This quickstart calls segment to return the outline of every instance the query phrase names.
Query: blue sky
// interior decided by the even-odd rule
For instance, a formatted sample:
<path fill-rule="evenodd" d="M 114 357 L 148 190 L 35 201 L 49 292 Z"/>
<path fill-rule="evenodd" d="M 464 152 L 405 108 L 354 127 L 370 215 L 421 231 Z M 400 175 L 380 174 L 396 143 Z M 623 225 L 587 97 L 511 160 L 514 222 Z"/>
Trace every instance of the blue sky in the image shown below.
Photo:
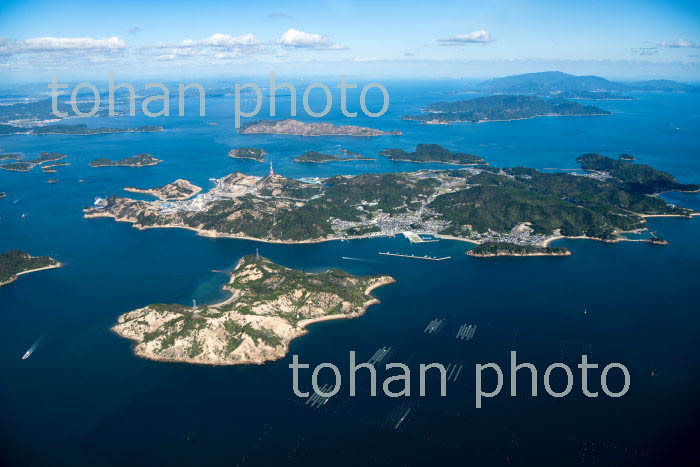
<path fill-rule="evenodd" d="M 271 71 L 286 75 L 305 76 L 340 75 L 378 77 L 475 78 L 554 69 L 580 74 L 599 74 L 612 78 L 671 78 L 700 81 L 700 2 L 604 1 L 360 1 L 338 0 L 295 2 L 238 2 L 122 1 L 112 5 L 91 1 L 29 1 L 20 2 L 4 1 L 0 7 L 0 80 L 44 79 L 54 73 L 67 79 L 96 78 L 110 71 L 126 77 L 228 76 L 233 75 L 263 76 Z"/>

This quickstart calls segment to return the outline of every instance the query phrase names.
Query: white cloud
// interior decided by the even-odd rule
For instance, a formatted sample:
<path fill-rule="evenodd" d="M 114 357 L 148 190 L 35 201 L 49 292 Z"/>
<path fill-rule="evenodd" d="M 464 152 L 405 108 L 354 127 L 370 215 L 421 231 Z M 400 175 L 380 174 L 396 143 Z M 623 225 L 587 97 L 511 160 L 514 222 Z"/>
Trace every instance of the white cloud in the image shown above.
<path fill-rule="evenodd" d="M 0 40 L 0 54 L 5 55 L 10 55 L 28 53 L 39 53 L 56 52 L 71 53 L 87 51 L 120 51 L 126 48 L 126 43 L 116 35 L 112 37 L 97 39 L 87 37 L 79 38 L 43 37 L 16 41 Z"/>
<path fill-rule="evenodd" d="M 438 39 L 438 42 L 444 45 L 457 45 L 473 43 L 478 43 L 485 44 L 493 41 L 490 35 L 487 31 L 482 29 L 483 30 L 477 30 L 470 33 L 458 35 L 451 37 L 442 39 Z"/>
<path fill-rule="evenodd" d="M 222 60 L 235 59 L 239 58 L 243 56 L 244 55 L 237 51 L 233 51 L 231 52 L 220 52 L 215 54 L 214 57 L 215 59 Z"/>
<path fill-rule="evenodd" d="M 638 48 L 633 48 L 631 49 L 632 53 L 641 56 L 649 56 L 658 55 L 659 51 L 657 47 L 640 47 Z"/>
<path fill-rule="evenodd" d="M 136 25 L 137 26 L 134 26 L 129 29 L 129 33 L 131 34 L 135 34 L 142 31 L 142 29 L 140 26 Z"/>
<path fill-rule="evenodd" d="M 269 13 L 267 16 L 271 18 L 290 18 L 290 15 L 286 14 L 288 13 L 280 12 L 271 12 L 273 13 Z"/>
<path fill-rule="evenodd" d="M 679 48 L 700 48 L 700 44 L 686 41 L 682 39 L 672 42 L 662 42 L 658 45 L 662 47 Z"/>
<path fill-rule="evenodd" d="M 334 43 L 326 36 L 304 32 L 296 29 L 289 29 L 278 39 L 278 43 L 286 47 L 288 47 L 322 49 L 344 49 L 344 47 Z"/>
<path fill-rule="evenodd" d="M 186 39 L 181 42 L 180 47 L 211 47 L 227 49 L 238 47 L 260 45 L 253 34 L 247 34 L 240 36 L 233 36 L 226 34 L 216 33 L 205 39 L 196 41 L 191 39 Z"/>

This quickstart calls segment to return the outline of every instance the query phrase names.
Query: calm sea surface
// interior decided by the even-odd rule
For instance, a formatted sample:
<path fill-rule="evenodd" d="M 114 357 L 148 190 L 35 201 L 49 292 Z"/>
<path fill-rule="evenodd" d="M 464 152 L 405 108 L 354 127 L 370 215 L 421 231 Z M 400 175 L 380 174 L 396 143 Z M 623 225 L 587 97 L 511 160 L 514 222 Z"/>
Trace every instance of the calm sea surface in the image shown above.
<path fill-rule="evenodd" d="M 521 121 L 434 126 L 399 120 L 430 102 L 466 98 L 452 93 L 454 83 L 386 83 L 391 97 L 390 111 L 382 118 L 343 119 L 336 104 L 327 121 L 401 130 L 404 135 L 370 138 L 237 135 L 234 129 L 232 96 L 208 99 L 206 117 L 173 117 L 159 121 L 167 132 L 88 136 L 0 136 L 1 150 L 33 156 L 46 150 L 70 155 L 57 174 L 0 172 L 0 190 L 8 193 L 0 203 L 0 250 L 18 249 L 59 259 L 66 267 L 24 276 L 0 290 L 0 453 L 5 465 L 105 466 L 118 465 L 434 465 L 659 465 L 659 458 L 688 457 L 698 431 L 700 375 L 698 296 L 700 219 L 652 219 L 649 226 L 670 242 L 668 248 L 633 242 L 613 245 L 587 241 L 560 241 L 574 252 L 569 258 L 504 258 L 485 260 L 465 256 L 471 244 L 449 241 L 414 246 L 401 237 L 305 245 L 275 245 L 232 239 L 208 239 L 177 229 L 139 231 L 109 219 L 83 220 L 82 208 L 92 204 L 94 196 L 125 195 L 124 186 L 152 187 L 183 177 L 208 190 L 209 179 L 237 171 L 260 176 L 268 171 L 267 164 L 227 158 L 228 148 L 240 146 L 263 147 L 278 173 L 293 178 L 436 168 L 440 165 L 389 162 L 377 152 L 388 147 L 412 149 L 419 143 L 438 143 L 452 150 L 478 154 L 496 166 L 525 166 L 546 169 L 576 168 L 576 156 L 592 151 L 615 157 L 624 151 L 689 183 L 700 183 L 700 95 L 654 93 L 636 94 L 637 100 L 592 103 L 614 113 L 605 117 L 540 118 Z M 146 361 L 131 354 L 131 343 L 109 332 L 118 315 L 150 303 L 213 303 L 227 296 L 220 288 L 229 277 L 221 272 L 255 249 L 276 263 L 313 272 L 335 267 L 357 274 L 391 274 L 398 282 L 375 291 L 381 301 L 359 319 L 325 322 L 311 326 L 309 334 L 292 342 L 291 353 L 313 366 L 328 361 L 342 369 L 343 388 L 320 410 L 309 407 L 292 394 L 291 357 L 260 366 L 208 367 Z M 410 398 L 367 397 L 368 375 L 358 372 L 359 397 L 348 397 L 348 352 L 353 349 L 364 362 L 383 345 L 395 350 L 389 361 L 410 364 L 438 362 L 464 365 L 458 381 L 448 383 L 447 397 L 439 398 L 436 381 L 428 382 L 428 397 L 418 397 L 416 370 Z M 601 366 L 591 372 L 591 389 L 600 391 L 599 370 L 611 361 L 625 364 L 631 375 L 630 391 L 620 399 L 583 397 L 578 365 L 582 353 Z M 507 372 L 502 393 L 475 409 L 475 363 L 497 362 Z M 557 400 L 546 394 L 542 380 L 547 365 L 563 361 L 575 371 L 571 395 Z M 292 159 L 308 150 L 332 150 L 340 146 L 377 160 L 316 165 L 293 163 Z M 539 368 L 538 397 L 530 397 L 526 371 L 518 381 L 518 397 L 510 397 L 509 351 Z M 87 162 L 98 157 L 119 158 L 148 151 L 165 162 L 150 168 L 90 168 Z M 376 255 L 383 250 L 453 257 L 440 263 Z M 155 121 L 139 117 L 88 120 L 90 126 L 134 126 Z M 700 210 L 700 196 L 669 194 L 668 201 Z M 462 324 L 477 324 L 476 336 L 468 343 L 454 338 Z M 429 320 L 447 320 L 438 334 L 423 333 Z M 611 389 L 620 390 L 620 374 L 612 369 L 607 380 Z M 552 374 L 552 385 L 561 390 L 566 384 L 559 369 Z M 393 429 L 391 413 L 409 413 L 397 429 Z M 29 360 L 20 357 L 44 333 L 44 337 Z M 311 370 L 301 370 L 302 390 L 311 386 Z M 484 389 L 495 387 L 493 373 L 485 373 Z M 329 382 L 332 374 L 321 372 L 321 382 Z M 355 94 L 350 110 L 359 110 Z M 379 385 L 388 373 L 379 370 Z M 289 104 L 279 99 L 278 110 Z"/>

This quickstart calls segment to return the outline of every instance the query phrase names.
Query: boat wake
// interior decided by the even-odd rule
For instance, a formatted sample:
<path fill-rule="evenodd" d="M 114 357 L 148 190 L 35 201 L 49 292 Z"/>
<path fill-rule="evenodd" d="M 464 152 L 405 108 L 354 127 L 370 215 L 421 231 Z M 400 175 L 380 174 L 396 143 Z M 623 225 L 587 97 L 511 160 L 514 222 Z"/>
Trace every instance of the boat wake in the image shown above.
<path fill-rule="evenodd" d="M 47 331 L 45 331 L 25 353 L 22 358 L 22 360 L 25 360 L 29 358 L 36 349 L 37 349 L 45 335 L 46 335 Z"/>
<path fill-rule="evenodd" d="M 342 259 L 348 260 L 366 262 L 373 263 L 377 263 L 379 262 L 367 259 L 360 258 L 348 257 L 343 256 Z"/>

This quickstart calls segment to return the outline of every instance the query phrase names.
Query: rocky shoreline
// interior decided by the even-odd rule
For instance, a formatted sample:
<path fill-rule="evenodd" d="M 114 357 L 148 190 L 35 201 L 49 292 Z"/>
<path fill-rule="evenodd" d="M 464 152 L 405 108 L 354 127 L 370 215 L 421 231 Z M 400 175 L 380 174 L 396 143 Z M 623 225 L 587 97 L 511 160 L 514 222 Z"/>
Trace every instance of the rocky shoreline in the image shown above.
<path fill-rule="evenodd" d="M 133 350 L 136 356 L 158 361 L 211 365 L 261 364 L 282 358 L 288 353 L 290 341 L 309 332 L 306 327 L 314 323 L 334 319 L 354 318 L 363 315 L 368 307 L 379 302 L 372 294 L 373 289 L 396 281 L 388 276 L 358 277 L 336 270 L 313 274 L 286 268 L 253 254 L 240 259 L 231 275 L 230 282 L 224 287 L 233 293 L 229 299 L 213 305 L 188 308 L 181 305 L 150 305 L 121 315 L 112 330 L 118 335 L 136 342 Z"/>
<path fill-rule="evenodd" d="M 385 131 L 364 127 L 348 125 L 339 126 L 329 123 L 321 122 L 307 123 L 292 119 L 286 119 L 277 121 L 269 120 L 256 122 L 244 125 L 237 131 L 241 134 L 272 134 L 285 135 L 308 136 L 343 136 L 366 137 L 389 135 L 401 135 L 402 131 Z"/>

